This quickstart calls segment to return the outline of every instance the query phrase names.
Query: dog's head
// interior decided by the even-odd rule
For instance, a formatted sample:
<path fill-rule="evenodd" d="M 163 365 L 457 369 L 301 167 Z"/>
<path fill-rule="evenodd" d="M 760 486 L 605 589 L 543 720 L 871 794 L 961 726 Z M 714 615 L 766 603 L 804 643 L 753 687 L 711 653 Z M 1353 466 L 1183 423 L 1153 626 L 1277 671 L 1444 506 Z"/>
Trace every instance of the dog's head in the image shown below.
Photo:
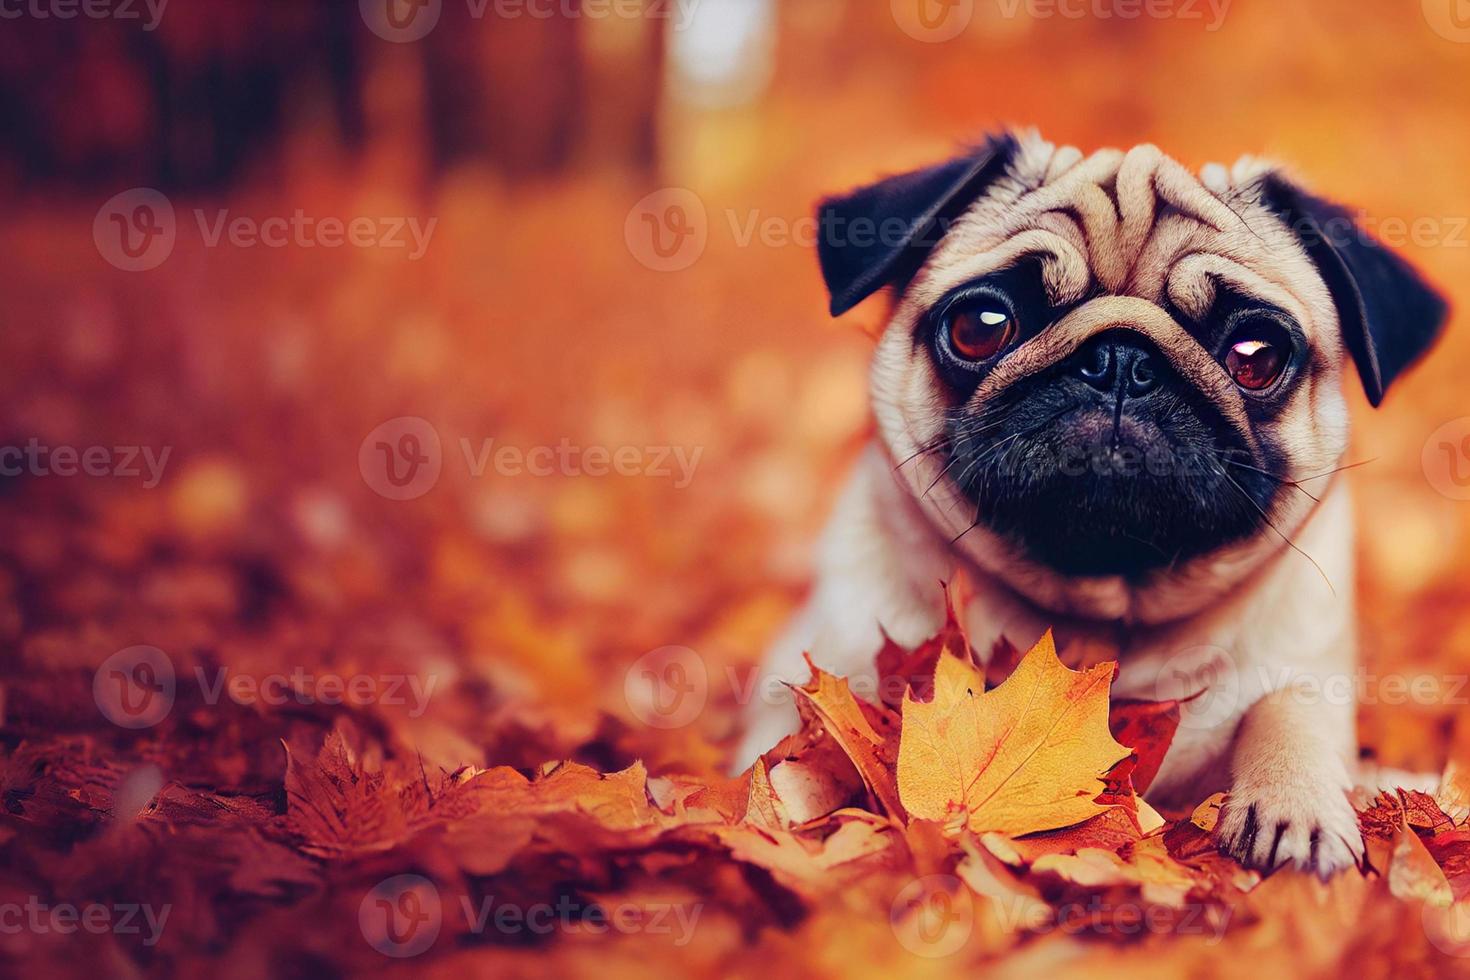
<path fill-rule="evenodd" d="M 1194 175 L 1152 146 L 1084 154 L 1030 137 L 1003 136 L 946 164 L 892 178 L 821 205 L 820 259 L 836 315 L 887 285 L 896 288 L 897 303 L 876 355 L 871 384 L 876 415 L 898 475 L 939 528 L 981 565 L 1025 578 L 1087 583 L 1103 578 L 1138 586 L 1209 563 L 1239 569 L 1278 546 L 1305 520 L 1317 495 L 1304 482 L 1338 466 L 1348 439 L 1342 368 L 1351 360 L 1375 406 L 1394 379 L 1429 347 L 1444 321 L 1445 305 L 1400 259 L 1361 232 L 1344 212 L 1307 194 L 1267 165 L 1249 159 Z"/>

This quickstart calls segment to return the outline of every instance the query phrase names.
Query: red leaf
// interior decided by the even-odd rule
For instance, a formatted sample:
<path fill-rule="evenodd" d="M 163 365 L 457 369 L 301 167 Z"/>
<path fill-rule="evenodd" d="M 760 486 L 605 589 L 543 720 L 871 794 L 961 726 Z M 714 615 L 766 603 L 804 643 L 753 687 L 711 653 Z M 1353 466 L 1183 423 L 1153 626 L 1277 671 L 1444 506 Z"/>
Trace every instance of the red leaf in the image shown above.
<path fill-rule="evenodd" d="M 1139 700 L 1115 700 L 1110 710 L 1109 727 L 1116 741 L 1134 750 L 1137 761 L 1131 772 L 1133 788 L 1140 793 L 1144 793 L 1155 778 L 1176 733 L 1181 718 L 1180 701 L 1176 699 L 1154 702 Z"/>

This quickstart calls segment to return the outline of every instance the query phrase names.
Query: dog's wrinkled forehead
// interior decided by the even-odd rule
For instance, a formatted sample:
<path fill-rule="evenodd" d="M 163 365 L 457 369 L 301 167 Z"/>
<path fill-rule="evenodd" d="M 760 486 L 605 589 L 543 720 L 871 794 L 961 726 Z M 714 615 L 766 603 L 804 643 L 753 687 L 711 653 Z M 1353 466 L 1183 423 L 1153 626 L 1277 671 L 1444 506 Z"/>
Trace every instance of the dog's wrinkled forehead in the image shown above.
<path fill-rule="evenodd" d="M 1272 168 L 1250 157 L 1230 168 L 1211 164 L 1197 176 L 1150 144 L 1125 151 L 1109 149 L 1086 155 L 1074 147 L 1057 147 L 1036 137 L 1020 138 L 1004 170 L 980 198 L 954 220 L 909 287 L 906 299 L 919 308 L 936 302 L 948 289 L 1029 256 L 1042 261 L 1046 286 L 1054 302 L 1067 305 L 1089 294 L 1128 296 L 1175 308 L 1192 317 L 1204 317 L 1222 286 L 1285 310 L 1300 322 L 1309 337 L 1330 347 L 1324 354 L 1337 356 L 1332 298 L 1301 245 L 1261 201 L 1262 176 Z"/>
<path fill-rule="evenodd" d="M 1405 260 L 1366 233 L 1346 210 L 1303 189 L 1272 166 L 1246 157 L 1230 168 L 1212 164 L 1196 175 L 1151 145 L 1085 154 L 1075 148 L 1054 146 L 1033 133 L 1000 134 L 952 159 L 822 200 L 819 208 L 818 256 L 833 315 L 840 315 L 887 286 L 899 297 L 889 330 L 908 330 L 948 293 L 1026 259 L 1039 259 L 1053 306 L 1093 306 L 1094 326 L 1108 327 L 1127 304 L 1153 327 L 1149 337 L 1172 352 L 1197 356 L 1183 321 L 1203 321 L 1223 291 L 1259 306 L 1268 305 L 1297 324 L 1318 365 L 1334 364 L 1343 352 L 1351 355 L 1370 401 L 1377 406 L 1394 380 L 1429 350 L 1447 319 L 1447 304 Z M 1113 313 L 1096 305 L 1100 299 L 1112 300 Z"/>

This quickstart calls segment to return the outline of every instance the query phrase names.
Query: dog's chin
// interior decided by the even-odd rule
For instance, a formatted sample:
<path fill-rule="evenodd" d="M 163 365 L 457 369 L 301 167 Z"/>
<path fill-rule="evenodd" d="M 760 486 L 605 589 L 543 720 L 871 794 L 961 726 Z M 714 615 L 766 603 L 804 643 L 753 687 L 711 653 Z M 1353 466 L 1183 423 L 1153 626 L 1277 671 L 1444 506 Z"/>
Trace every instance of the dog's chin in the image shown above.
<path fill-rule="evenodd" d="M 977 521 L 1010 542 L 1028 559 L 1069 577 L 1121 576 L 1137 579 L 1261 534 L 1276 486 L 1226 425 L 1206 407 L 1179 396 L 1161 395 L 1139 410 L 1099 404 L 1082 397 L 1072 409 L 1053 391 L 1024 400 L 1006 412 L 1003 423 L 955 425 L 950 464 L 957 488 L 976 506 Z"/>

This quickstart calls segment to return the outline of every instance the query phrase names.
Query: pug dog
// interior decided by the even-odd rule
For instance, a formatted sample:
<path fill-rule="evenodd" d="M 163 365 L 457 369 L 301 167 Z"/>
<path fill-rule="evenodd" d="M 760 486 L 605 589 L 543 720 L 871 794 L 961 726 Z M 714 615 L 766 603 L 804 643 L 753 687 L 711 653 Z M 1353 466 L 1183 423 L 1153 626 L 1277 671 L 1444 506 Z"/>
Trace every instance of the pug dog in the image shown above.
<path fill-rule="evenodd" d="M 819 259 L 835 317 L 886 287 L 894 299 L 871 366 L 870 391 L 877 436 L 860 460 L 822 539 L 811 597 L 769 654 L 764 670 L 793 684 L 807 680 L 804 651 L 822 668 L 874 686 L 874 657 L 886 637 L 913 647 L 943 626 L 943 582 L 962 569 L 974 592 L 960 614 L 981 657 L 1002 639 L 1023 650 L 1052 627 L 1059 645 L 1105 643 L 1118 652 L 1116 698 L 1197 695 L 1148 794 L 1157 805 L 1189 805 L 1228 789 L 1215 832 L 1222 851 L 1263 872 L 1290 864 L 1325 876 L 1362 860 L 1363 843 L 1348 795 L 1356 765 L 1353 519 L 1343 465 L 1350 430 L 1344 367 L 1353 364 L 1372 405 L 1435 341 L 1447 306 L 1404 261 L 1360 230 L 1345 211 L 1310 194 L 1279 169 L 1252 157 L 1193 173 L 1151 145 L 1086 153 L 1025 133 L 998 136 L 948 162 L 886 179 L 819 205 Z M 753 704 L 738 762 L 749 762 L 795 728 L 795 708 L 773 700 Z"/>

